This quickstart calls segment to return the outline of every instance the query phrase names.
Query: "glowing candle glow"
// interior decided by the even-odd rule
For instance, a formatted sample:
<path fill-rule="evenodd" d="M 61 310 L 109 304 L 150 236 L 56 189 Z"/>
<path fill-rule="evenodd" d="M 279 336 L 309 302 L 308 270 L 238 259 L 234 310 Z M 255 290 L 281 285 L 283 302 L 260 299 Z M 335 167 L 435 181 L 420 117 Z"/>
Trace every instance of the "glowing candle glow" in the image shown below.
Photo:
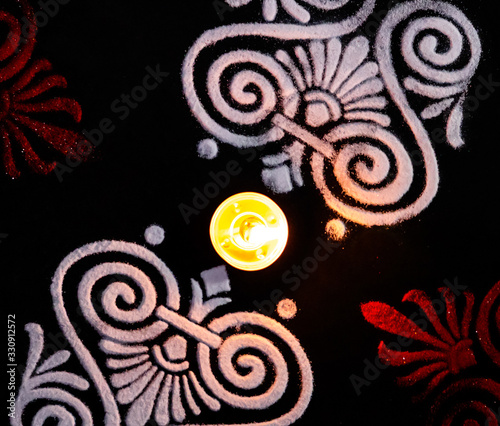
<path fill-rule="evenodd" d="M 269 198 L 261 194 L 252 192 L 245 192 L 233 196 L 224 201 L 217 209 L 212 218 L 210 226 L 210 235 L 213 246 L 219 255 L 229 264 L 239 269 L 251 271 L 263 269 L 272 264 L 282 253 L 286 245 L 288 237 L 288 224 L 284 214 L 277 204 Z"/>

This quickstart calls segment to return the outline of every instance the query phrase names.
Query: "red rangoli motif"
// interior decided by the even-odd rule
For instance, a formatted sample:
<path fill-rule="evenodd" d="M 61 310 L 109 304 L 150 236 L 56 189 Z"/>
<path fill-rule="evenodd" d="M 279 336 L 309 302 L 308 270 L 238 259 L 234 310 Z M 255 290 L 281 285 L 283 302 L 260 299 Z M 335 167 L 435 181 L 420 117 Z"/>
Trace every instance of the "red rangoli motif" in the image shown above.
<path fill-rule="evenodd" d="M 58 88 L 66 88 L 67 84 L 65 77 L 48 73 L 53 69 L 50 63 L 47 59 L 30 60 L 36 41 L 35 37 L 37 30 L 33 10 L 25 0 L 17 0 L 26 18 L 27 28 L 22 32 L 20 20 L 5 11 L 0 11 L 0 23 L 8 28 L 7 36 L 0 48 L 0 134 L 2 149 L 2 155 L 5 172 L 12 178 L 18 178 L 21 173 L 17 165 L 21 156 L 33 171 L 42 174 L 47 174 L 54 170 L 56 163 L 44 160 L 37 153 L 28 138 L 35 136 L 43 141 L 50 151 L 57 151 L 65 155 L 71 152 L 82 138 L 78 133 L 43 121 L 42 117 L 47 113 L 66 113 L 78 124 L 82 114 L 80 106 L 74 99 L 52 96 L 52 90 Z"/>
<path fill-rule="evenodd" d="M 477 364 L 476 356 L 473 351 L 474 337 L 470 331 L 474 310 L 474 295 L 468 290 L 458 297 L 465 298 L 463 310 L 460 316 L 457 312 L 456 297 L 449 288 L 440 288 L 440 292 L 446 305 L 446 328 L 439 317 L 429 296 L 422 291 L 412 290 L 403 297 L 403 301 L 413 302 L 421 309 L 434 329 L 434 333 L 425 331 L 413 321 L 389 305 L 379 302 L 362 303 L 361 309 L 365 319 L 379 329 L 424 343 L 426 347 L 422 350 L 412 351 L 391 350 L 382 340 L 378 348 L 378 353 L 382 362 L 395 367 L 414 364 L 421 365 L 408 375 L 397 379 L 397 384 L 402 387 L 410 387 L 420 382 L 427 381 L 426 389 L 414 398 L 414 402 L 423 400 L 441 385 L 446 377 L 452 376 L 455 382 L 443 390 L 436 398 L 431 409 L 429 424 L 453 425 L 456 421 L 465 422 L 456 424 L 479 425 L 476 419 L 479 415 L 489 426 L 498 425 L 500 394 L 500 384 L 491 378 L 464 378 L 459 376 L 461 372 Z M 500 312 L 499 305 L 500 281 L 489 292 L 480 306 L 476 322 L 476 332 L 480 345 L 492 361 L 492 369 L 500 365 L 500 353 L 498 347 L 498 339 L 500 335 Z M 440 416 L 439 412 L 442 406 L 449 406 L 449 399 L 461 399 L 460 392 L 472 390 L 484 394 L 484 399 L 493 399 L 490 405 L 482 401 L 470 400 L 461 401 L 445 414 Z M 436 423 L 438 418 L 441 423 Z"/>

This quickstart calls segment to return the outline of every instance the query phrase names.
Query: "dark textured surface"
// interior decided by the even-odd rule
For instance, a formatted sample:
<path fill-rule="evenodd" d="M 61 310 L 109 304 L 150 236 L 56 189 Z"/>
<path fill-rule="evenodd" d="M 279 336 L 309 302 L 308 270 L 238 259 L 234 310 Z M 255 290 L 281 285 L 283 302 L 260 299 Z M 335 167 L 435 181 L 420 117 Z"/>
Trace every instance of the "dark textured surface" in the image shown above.
<path fill-rule="evenodd" d="M 271 196 L 282 208 L 289 219 L 291 239 L 280 260 L 264 271 L 250 273 L 228 268 L 233 290 L 234 310 L 253 310 L 277 295 L 295 299 L 300 312 L 285 325 L 298 337 L 310 358 L 317 382 L 310 406 L 298 425 L 363 425 L 367 424 L 424 425 L 430 401 L 413 405 L 410 398 L 416 391 L 397 388 L 393 380 L 397 372 L 388 367 L 357 395 L 350 381 L 351 375 L 363 376 L 365 361 L 374 362 L 379 341 L 392 338 L 363 321 L 359 303 L 380 300 L 411 315 L 413 306 L 401 302 L 402 296 L 412 288 L 426 290 L 433 298 L 446 280 L 470 287 L 479 302 L 499 277 L 499 140 L 499 88 L 464 120 L 465 147 L 457 151 L 443 143 L 436 145 L 441 177 L 440 190 L 431 205 L 416 218 L 390 228 L 353 227 L 345 242 L 293 291 L 287 272 L 313 254 L 331 215 L 309 177 L 308 185 L 285 196 L 271 195 L 261 182 L 259 162 L 248 163 L 233 148 L 223 147 L 217 160 L 208 161 L 197 158 L 196 143 L 207 136 L 190 113 L 183 98 L 180 76 L 182 60 L 189 47 L 206 29 L 258 16 L 256 7 L 225 14 L 222 23 L 211 2 L 189 0 L 134 2 L 72 0 L 39 32 L 35 56 L 50 58 L 56 71 L 68 79 L 70 94 L 83 106 L 83 128 L 93 130 L 104 117 L 112 120 L 117 129 L 105 137 L 94 158 L 74 169 L 59 182 L 55 175 L 42 177 L 26 174 L 17 181 L 2 180 L 0 190 L 2 197 L 0 232 L 8 235 L 0 242 L 1 282 L 6 291 L 7 313 L 16 314 L 19 363 L 28 349 L 23 323 L 40 322 L 46 330 L 57 331 L 49 291 L 52 274 L 66 254 L 86 243 L 103 239 L 121 239 L 142 244 L 144 229 L 154 222 L 166 230 L 166 242 L 154 249 L 175 274 L 182 288 L 189 290 L 189 278 L 222 262 L 211 246 L 207 228 L 213 211 L 224 199 L 240 191 L 256 191 Z M 479 75 L 500 82 L 498 12 L 492 10 L 492 2 L 484 0 L 458 3 L 479 30 L 485 53 L 470 88 L 471 93 L 479 84 Z M 223 170 L 232 157 L 240 163 L 244 170 L 187 225 L 179 211 L 179 203 L 192 203 L 194 187 L 200 189 L 210 180 L 209 172 Z M 125 120 L 111 109 L 112 102 L 141 83 L 147 66 L 171 73 Z M 465 372 L 466 376 L 489 375 L 487 364 Z"/>

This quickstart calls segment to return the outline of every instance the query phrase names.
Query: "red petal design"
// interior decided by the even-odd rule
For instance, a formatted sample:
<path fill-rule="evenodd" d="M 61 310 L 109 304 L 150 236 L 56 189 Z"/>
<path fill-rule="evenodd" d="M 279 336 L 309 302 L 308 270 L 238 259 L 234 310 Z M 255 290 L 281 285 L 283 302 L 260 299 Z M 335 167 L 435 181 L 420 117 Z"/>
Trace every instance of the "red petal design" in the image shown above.
<path fill-rule="evenodd" d="M 15 102 L 19 102 L 31 99 L 51 89 L 56 87 L 63 88 L 67 88 L 67 82 L 65 78 L 61 76 L 57 75 L 53 75 L 45 78 L 34 86 L 28 89 L 14 95 L 13 97 Z"/>
<path fill-rule="evenodd" d="M 6 122 L 9 131 L 19 143 L 23 151 L 24 156 L 26 160 L 32 169 L 41 174 L 47 174 L 53 171 L 57 163 L 48 163 L 42 160 L 33 150 L 31 146 L 25 136 L 14 124 L 9 121 Z"/>
<path fill-rule="evenodd" d="M 424 391 L 420 394 L 412 398 L 413 402 L 417 402 L 421 401 L 427 397 L 442 381 L 442 380 L 450 373 L 446 370 L 437 374 L 429 383 L 425 391 Z"/>
<path fill-rule="evenodd" d="M 32 81 L 36 74 L 42 71 L 51 71 L 52 67 L 51 63 L 45 59 L 35 60 L 23 74 L 16 83 L 14 83 L 12 87 L 11 92 L 17 92 L 21 90 L 25 87 Z"/>
<path fill-rule="evenodd" d="M 84 139 L 81 135 L 75 132 L 61 128 L 56 126 L 43 123 L 19 114 L 14 114 L 13 118 L 20 123 L 32 130 L 49 144 L 64 154 L 68 154 L 75 145 L 80 141 Z"/>
<path fill-rule="evenodd" d="M 457 405 L 446 417 L 443 421 L 442 426 L 451 426 L 453 423 L 455 417 L 463 411 L 468 410 L 473 410 L 477 412 L 482 414 L 486 419 L 485 425 L 490 426 L 498 426 L 498 421 L 496 416 L 494 412 L 485 404 L 481 402 L 477 401 L 468 401 Z M 466 419 L 464 422 L 464 426 L 474 426 L 479 424 L 476 420 Z"/>
<path fill-rule="evenodd" d="M 491 379 L 479 378 L 471 378 L 467 379 L 463 379 L 455 382 L 449 386 L 439 395 L 437 397 L 431 409 L 431 415 L 428 424 L 433 426 L 437 421 L 438 413 L 441 409 L 446 407 L 447 412 L 449 409 L 449 403 L 455 399 L 460 398 L 456 395 L 463 391 L 475 390 L 475 392 L 482 391 L 489 393 L 494 397 L 496 401 L 500 401 L 500 384 Z M 455 407 L 450 414 L 455 417 L 458 413 Z M 447 423 L 438 423 L 442 425 Z M 494 426 L 495 422 L 490 424 Z M 469 395 L 467 399 L 471 399 Z M 492 414 L 495 416 L 496 412 Z"/>
<path fill-rule="evenodd" d="M 418 290 L 411 290 L 403 297 L 403 301 L 407 301 L 415 303 L 422 309 L 432 324 L 434 328 L 441 338 L 449 344 L 453 345 L 456 343 L 448 331 L 443 327 L 439 318 L 436 313 L 435 309 L 433 308 L 431 299 L 427 296 L 425 292 Z"/>
<path fill-rule="evenodd" d="M 389 305 L 379 302 L 369 302 L 360 306 L 365 319 L 376 327 L 385 331 L 405 337 L 421 341 L 442 349 L 447 350 L 451 349 L 449 345 L 435 338 L 419 328 L 414 322 L 407 318 Z"/>
<path fill-rule="evenodd" d="M 432 377 L 424 392 L 413 398 L 414 402 L 421 401 L 434 391 L 449 374 L 454 375 L 478 363 L 472 350 L 473 341 L 468 338 L 474 303 L 474 296 L 468 291 L 464 292 L 465 300 L 464 314 L 460 326 L 457 315 L 455 297 L 449 288 L 440 288 L 447 307 L 446 317 L 449 328 L 458 342 L 451 347 L 444 342 L 437 346 L 438 350 L 428 350 L 413 352 L 405 352 L 398 350 L 392 350 L 381 341 L 377 350 L 381 361 L 392 366 L 408 365 L 415 362 L 423 362 L 427 363 L 406 376 L 396 379 L 397 385 L 407 387 L 425 379 Z M 364 317 L 377 328 L 428 343 L 435 338 L 417 327 L 415 323 L 388 305 L 378 302 L 370 302 L 361 306 Z M 500 296 L 500 282 L 497 282 L 489 292 L 481 304 L 476 326 L 480 343 L 485 351 L 490 356 L 494 363 L 500 366 L 500 352 L 490 334 L 493 331 L 500 332 L 500 307 L 498 303 Z M 451 335 L 443 326 L 428 296 L 423 291 L 413 290 L 404 295 L 403 301 L 412 301 L 420 306 L 434 326 L 435 330 L 445 339 L 455 341 Z M 496 396 L 496 400 L 500 400 L 500 385 L 490 378 L 462 380 L 451 385 L 443 394 L 452 394 L 462 389 L 486 390 Z M 488 417 L 496 413 L 481 402 L 467 401 L 467 409 L 472 409 Z M 469 419 L 465 423 L 472 425 L 475 420 Z M 436 404 L 434 404 L 432 416 L 435 414 Z M 466 405 L 457 406 L 459 411 Z M 437 401 L 444 399 L 438 396 Z"/>
<path fill-rule="evenodd" d="M 27 113 L 48 112 L 66 112 L 71 115 L 76 122 L 81 122 L 82 111 L 80 106 L 75 100 L 67 98 L 56 98 L 48 100 L 42 102 L 30 104 L 15 104 L 13 109 L 17 112 Z"/>
<path fill-rule="evenodd" d="M 406 387 L 411 386 L 420 381 L 426 378 L 433 373 L 437 371 L 445 370 L 447 367 L 447 362 L 437 362 L 429 365 L 424 366 L 418 369 L 412 373 L 406 376 L 397 378 L 396 381 L 397 384 L 402 387 Z"/>
<path fill-rule="evenodd" d="M 378 348 L 379 358 L 386 363 L 393 366 L 400 366 L 419 361 L 424 361 L 447 360 L 448 357 L 446 353 L 430 350 L 414 352 L 406 352 L 390 350 L 382 341 Z"/>
<path fill-rule="evenodd" d="M 485 352 L 490 356 L 494 363 L 500 366 L 500 352 L 496 349 L 491 340 L 489 318 L 494 302 L 500 297 L 500 282 L 499 280 L 488 293 L 481 304 L 477 320 L 476 328 L 479 340 Z M 497 331 L 500 331 L 500 307 L 496 312 L 494 322 L 495 320 Z"/>
<path fill-rule="evenodd" d="M 456 310 L 455 300 L 455 296 L 448 287 L 440 288 L 439 290 L 444 298 L 446 303 L 446 316 L 448 325 L 452 333 L 456 340 L 460 340 L 461 336 L 460 335 Z"/>
<path fill-rule="evenodd" d="M 475 299 L 473 294 L 469 291 L 465 291 L 464 294 L 466 298 L 466 305 L 464 311 L 464 315 L 463 315 L 461 328 L 462 338 L 468 338 L 469 334 L 469 330 L 472 319 L 472 312 Z"/>
<path fill-rule="evenodd" d="M 18 20 L 11 15 L 4 11 L 0 11 L 0 22 L 4 22 L 8 27 L 7 37 L 4 43 L 0 47 L 0 61 L 3 61 L 13 54 L 14 54 L 19 45 L 20 41 L 21 33 L 21 27 Z"/>
<path fill-rule="evenodd" d="M 20 173 L 16 167 L 15 164 L 12 153 L 12 148 L 9 136 L 4 126 L 0 126 L 0 136 L 3 142 L 3 159 L 5 170 L 8 175 L 13 178 L 18 178 L 20 175 Z"/>
<path fill-rule="evenodd" d="M 19 21 L 11 15 L 5 12 L 2 13 L 0 20 L 6 22 L 9 27 L 14 29 L 14 35 L 6 40 L 6 41 L 2 46 L 2 55 L 5 55 L 10 52 L 10 56 L 16 52 L 18 52 L 4 67 L 0 69 L 0 82 L 6 81 L 19 72 L 26 64 L 30 58 L 36 42 L 35 37 L 37 29 L 36 25 L 34 23 L 34 17 L 33 10 L 25 0 L 20 1 L 24 14 L 27 18 L 29 23 L 27 27 L 28 36 L 25 43 L 21 45 L 21 30 L 19 26 Z M 6 44 L 12 44 L 12 47 L 5 47 Z M 13 25 L 13 20 L 17 21 L 17 25 Z"/>
<path fill-rule="evenodd" d="M 6 12 L 0 12 L 0 22 L 8 24 L 9 36 L 0 46 L 0 60 L 4 66 L 0 70 L 0 82 L 6 81 L 26 68 L 23 73 L 19 75 L 17 81 L 11 83 L 9 88 L 0 93 L 0 126 L 2 141 L 2 157 L 6 173 L 13 178 L 19 177 L 20 173 L 16 166 L 13 151 L 13 144 L 18 143 L 29 166 L 39 173 L 47 174 L 54 169 L 56 163 L 48 163 L 42 160 L 34 151 L 22 130 L 22 126 L 25 126 L 54 148 L 64 154 L 69 154 L 79 141 L 84 140 L 82 136 L 76 132 L 34 120 L 28 114 L 51 112 L 62 112 L 70 114 L 76 122 L 80 122 L 82 113 L 80 106 L 75 100 L 67 98 L 44 99 L 25 103 L 24 101 L 31 100 L 55 87 L 66 88 L 67 82 L 64 77 L 57 75 L 50 75 L 33 81 L 39 72 L 52 70 L 51 63 L 47 59 L 36 60 L 30 65 L 26 67 L 36 42 L 35 38 L 37 29 L 33 10 L 26 0 L 17 0 L 25 17 L 23 18 L 24 26 L 21 25 L 21 20 Z"/>

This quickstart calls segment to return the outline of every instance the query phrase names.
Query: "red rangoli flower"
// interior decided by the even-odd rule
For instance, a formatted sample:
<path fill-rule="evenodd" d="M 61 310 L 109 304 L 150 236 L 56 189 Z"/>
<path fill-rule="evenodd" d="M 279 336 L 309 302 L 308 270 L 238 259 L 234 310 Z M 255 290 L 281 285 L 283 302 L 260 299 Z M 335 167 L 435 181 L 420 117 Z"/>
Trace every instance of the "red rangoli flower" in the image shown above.
<path fill-rule="evenodd" d="M 407 376 L 398 378 L 397 382 L 399 386 L 411 386 L 426 379 L 430 379 L 426 389 L 414 399 L 418 400 L 423 399 L 439 385 L 445 377 L 451 374 L 455 375 L 461 371 L 476 364 L 476 360 L 471 347 L 473 342 L 469 337 L 469 332 L 472 316 L 474 297 L 469 291 L 463 292 L 467 302 L 460 322 L 457 315 L 454 295 L 449 288 L 440 289 L 446 303 L 446 317 L 448 329 L 443 326 L 434 308 L 431 300 L 423 291 L 413 290 L 404 295 L 403 301 L 413 302 L 421 308 L 434 328 L 437 336 L 432 335 L 424 331 L 414 322 L 390 306 L 379 302 L 371 302 L 361 305 L 362 312 L 366 320 L 378 328 L 398 335 L 425 343 L 430 348 L 421 351 L 407 352 L 392 350 L 382 341 L 378 349 L 380 360 L 392 366 L 401 366 L 418 362 L 428 363 Z"/>
<path fill-rule="evenodd" d="M 44 161 L 35 151 L 27 137 L 35 135 L 52 149 L 66 155 L 72 151 L 82 137 L 76 132 L 42 121 L 39 114 L 59 112 L 68 113 L 77 124 L 81 119 L 81 107 L 75 100 L 61 97 L 52 97 L 48 92 L 56 88 L 66 88 L 67 83 L 64 77 L 46 73 L 52 70 L 50 62 L 44 59 L 32 61 L 28 66 L 35 43 L 35 36 L 37 29 L 32 8 L 23 0 L 18 0 L 29 26 L 23 39 L 20 21 L 8 12 L 0 11 L 0 23 L 8 25 L 8 34 L 5 41 L 0 47 L 0 135 L 3 151 L 2 155 L 5 171 L 11 178 L 20 177 L 16 155 L 22 156 L 32 170 L 42 174 L 49 174 L 55 167 L 57 163 Z"/>

